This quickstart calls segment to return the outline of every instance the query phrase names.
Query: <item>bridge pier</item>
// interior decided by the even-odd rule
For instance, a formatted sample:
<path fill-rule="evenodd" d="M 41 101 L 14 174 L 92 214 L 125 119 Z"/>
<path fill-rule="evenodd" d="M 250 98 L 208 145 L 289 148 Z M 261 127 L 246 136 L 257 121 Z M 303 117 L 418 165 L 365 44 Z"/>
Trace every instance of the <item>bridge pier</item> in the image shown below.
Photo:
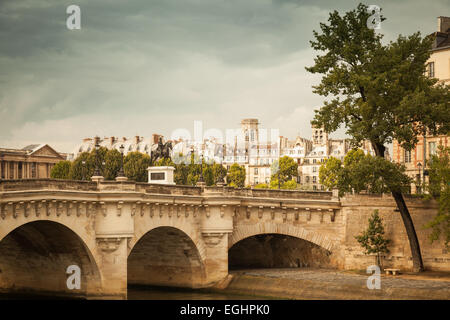
<path fill-rule="evenodd" d="M 128 255 L 127 238 L 123 237 L 110 237 L 108 238 L 97 238 L 97 243 L 99 255 L 98 256 L 98 265 L 100 272 L 102 275 L 101 283 L 102 283 L 101 293 L 99 296 L 95 295 L 88 296 L 88 298 L 113 299 L 127 299 L 127 261 Z"/>

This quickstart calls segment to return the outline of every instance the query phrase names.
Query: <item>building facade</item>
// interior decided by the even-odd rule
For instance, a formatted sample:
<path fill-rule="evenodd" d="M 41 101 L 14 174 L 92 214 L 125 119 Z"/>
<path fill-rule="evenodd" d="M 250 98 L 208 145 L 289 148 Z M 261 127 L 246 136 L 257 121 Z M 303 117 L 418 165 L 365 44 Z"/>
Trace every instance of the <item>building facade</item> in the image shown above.
<path fill-rule="evenodd" d="M 54 165 L 60 161 L 65 160 L 67 155 L 56 151 L 53 148 L 46 144 L 37 145 L 30 145 L 22 149 L 18 149 L 0 148 L 0 180 L 7 180 L 35 179 L 39 178 L 50 178 L 50 172 Z"/>
<path fill-rule="evenodd" d="M 439 146 L 448 147 L 450 144 L 450 137 L 447 135 L 434 136 L 428 135 L 418 137 L 418 142 L 414 149 L 409 151 L 402 148 L 396 140 L 393 141 L 393 161 L 399 163 L 404 164 L 406 168 L 406 172 L 413 180 L 411 187 L 411 193 L 417 193 L 422 192 L 423 183 L 429 181 L 426 172 L 427 165 L 432 155 L 436 154 Z M 438 31 L 434 33 L 435 39 L 431 49 L 431 55 L 427 63 L 426 73 L 430 77 L 437 78 L 441 83 L 450 84 L 450 17 L 438 17 Z"/>

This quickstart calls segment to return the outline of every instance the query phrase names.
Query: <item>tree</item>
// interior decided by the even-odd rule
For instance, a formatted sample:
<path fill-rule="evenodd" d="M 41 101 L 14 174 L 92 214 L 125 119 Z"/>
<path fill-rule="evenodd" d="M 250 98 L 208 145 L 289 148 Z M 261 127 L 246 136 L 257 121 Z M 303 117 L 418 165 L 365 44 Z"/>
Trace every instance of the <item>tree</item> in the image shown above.
<path fill-rule="evenodd" d="M 214 177 L 214 182 L 216 183 L 219 181 L 225 181 L 225 179 L 227 175 L 227 170 L 222 164 L 214 163 L 212 166 L 213 173 Z"/>
<path fill-rule="evenodd" d="M 284 182 L 282 186 L 281 187 L 282 189 L 286 189 L 293 190 L 297 188 L 297 184 L 296 181 L 292 180 L 290 180 L 285 182 Z"/>
<path fill-rule="evenodd" d="M 212 166 L 207 164 L 203 169 L 203 174 L 204 180 L 207 186 L 211 186 L 215 184 L 213 170 L 212 171 Z"/>
<path fill-rule="evenodd" d="M 330 157 L 320 166 L 319 171 L 319 182 L 330 190 L 335 189 L 333 188 L 338 188 L 339 183 L 342 183 L 342 179 L 343 169 L 341 160 L 334 157 Z"/>
<path fill-rule="evenodd" d="M 278 185 L 278 178 L 280 181 L 280 185 L 282 185 L 286 182 L 292 179 L 298 175 L 298 165 L 294 159 L 288 156 L 282 156 L 278 161 L 274 161 L 272 165 L 272 171 L 271 180 L 277 180 Z"/>
<path fill-rule="evenodd" d="M 384 45 L 381 40 L 383 36 L 368 28 L 366 24 L 370 14 L 366 5 L 359 4 L 357 9 L 348 12 L 342 16 L 336 11 L 329 14 L 328 24 L 320 23 L 321 33 L 313 32 L 315 40 L 311 42 L 313 49 L 323 51 L 325 54 L 316 56 L 314 66 L 306 68 L 308 72 L 323 74 L 321 83 L 314 87 L 314 92 L 325 97 L 330 97 L 316 113 L 312 124 L 323 128 L 328 132 L 333 132 L 343 124 L 352 138 L 352 144 L 357 147 L 365 139 L 369 140 L 377 157 L 384 158 L 386 147 L 395 138 L 403 148 L 409 150 L 415 146 L 418 140 L 417 136 L 426 132 L 433 135 L 448 133 L 450 128 L 450 91 L 448 86 L 437 83 L 437 79 L 425 77 L 425 64 L 430 55 L 430 50 L 433 39 L 429 37 L 421 38 L 419 31 L 409 37 L 399 36 L 397 40 Z M 401 191 L 394 186 L 389 186 L 403 220 L 410 244 L 414 271 L 423 271 L 423 263 L 419 244 L 413 223 Z"/>
<path fill-rule="evenodd" d="M 384 233 L 385 233 L 381 218 L 378 213 L 378 210 L 374 210 L 373 214 L 368 218 L 369 225 L 367 229 L 360 235 L 355 237 L 356 239 L 365 250 L 364 254 L 376 254 L 376 262 L 377 266 L 381 266 L 381 253 L 389 253 L 387 246 L 391 241 L 384 238 Z"/>
<path fill-rule="evenodd" d="M 50 176 L 51 178 L 58 179 L 69 179 L 69 174 L 71 166 L 71 162 L 66 160 L 62 161 L 61 161 L 54 165 L 55 166 L 51 169 Z"/>
<path fill-rule="evenodd" d="M 229 185 L 234 187 L 243 188 L 245 184 L 245 178 L 246 176 L 245 167 L 241 166 L 236 163 L 234 163 L 230 168 L 229 173 L 227 178 L 229 182 Z"/>
<path fill-rule="evenodd" d="M 178 185 L 187 185 L 188 183 L 188 181 L 189 167 L 187 166 L 183 163 L 179 164 L 175 164 L 174 178 L 174 182 Z"/>
<path fill-rule="evenodd" d="M 411 180 L 405 173 L 406 168 L 402 165 L 392 163 L 380 157 L 374 157 L 369 154 L 365 155 L 361 149 L 353 149 L 348 152 L 344 158 L 344 162 L 332 157 L 328 159 L 319 169 L 319 182 L 329 189 L 337 188 L 341 196 L 346 192 L 352 192 L 359 193 L 362 191 L 366 191 L 370 193 L 383 193 L 388 192 L 392 189 L 398 190 L 402 192 L 406 191 L 409 187 Z"/>
<path fill-rule="evenodd" d="M 118 151 L 115 149 L 111 149 L 106 152 L 104 160 L 103 177 L 104 175 L 105 180 L 115 180 L 121 168 L 122 154 Z"/>
<path fill-rule="evenodd" d="M 432 232 L 429 238 L 433 241 L 438 240 L 442 234 L 445 245 L 448 249 L 450 241 L 450 148 L 440 146 L 439 151 L 437 155 L 433 155 L 431 160 L 429 163 L 429 183 L 427 187 L 430 197 L 437 199 L 439 204 L 439 209 L 437 214 L 433 220 L 426 224 L 426 227 L 432 228 Z"/>
<path fill-rule="evenodd" d="M 124 160 L 124 170 L 125 176 L 129 179 L 133 181 L 140 182 L 144 182 L 148 181 L 148 176 L 147 169 L 150 165 L 151 160 L 149 155 L 141 153 L 136 151 L 137 152 L 132 152 L 128 153 Z"/>
<path fill-rule="evenodd" d="M 69 179 L 74 180 L 90 180 L 90 178 L 93 174 L 94 170 L 94 165 L 92 162 L 92 158 L 90 158 L 90 153 L 88 152 L 82 152 L 72 163 L 69 173 Z"/>

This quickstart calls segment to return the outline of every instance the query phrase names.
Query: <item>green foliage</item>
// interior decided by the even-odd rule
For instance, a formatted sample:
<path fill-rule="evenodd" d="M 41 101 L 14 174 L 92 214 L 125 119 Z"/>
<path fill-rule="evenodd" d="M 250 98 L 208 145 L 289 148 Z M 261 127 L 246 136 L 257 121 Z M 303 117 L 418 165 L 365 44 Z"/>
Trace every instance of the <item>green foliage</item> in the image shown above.
<path fill-rule="evenodd" d="M 376 254 L 378 259 L 377 260 L 377 264 L 380 265 L 380 255 L 383 253 L 390 253 L 387 247 L 391 240 L 385 239 L 384 234 L 385 233 L 384 228 L 381 217 L 379 215 L 378 210 L 374 210 L 373 214 L 371 216 L 368 220 L 369 224 L 368 228 L 361 234 L 355 237 L 358 242 L 365 250 L 364 254 Z"/>
<path fill-rule="evenodd" d="M 288 181 L 292 180 L 292 178 L 298 176 L 298 165 L 292 157 L 286 156 L 282 156 L 278 161 L 274 161 L 271 167 L 272 174 L 271 177 L 271 181 L 277 180 L 277 186 L 278 184 L 278 179 L 280 179 L 282 185 L 283 184 Z"/>
<path fill-rule="evenodd" d="M 393 190 L 401 192 L 407 191 L 412 180 L 405 174 L 405 166 L 388 161 L 381 157 L 373 156 L 369 154 L 365 155 L 363 151 L 359 149 L 355 149 L 348 152 L 344 159 L 344 163 L 337 159 L 332 157 L 328 159 L 321 166 L 319 170 L 319 182 L 329 189 L 337 188 L 341 196 L 346 192 L 353 192 L 358 193 L 362 191 L 366 191 L 370 193 L 385 193 Z"/>
<path fill-rule="evenodd" d="M 245 184 L 245 179 L 246 175 L 245 168 L 246 167 L 240 166 L 236 163 L 234 163 L 230 168 L 227 179 L 229 182 L 229 186 L 231 186 L 239 188 L 243 188 Z"/>
<path fill-rule="evenodd" d="M 56 164 L 55 164 L 50 173 L 50 177 L 56 179 L 69 179 L 69 174 L 71 166 L 71 162 L 66 160 L 62 161 L 61 161 Z"/>
<path fill-rule="evenodd" d="M 338 129 L 343 123 L 355 146 L 365 139 L 370 140 L 378 156 L 384 156 L 385 145 L 395 139 L 406 149 L 412 148 L 417 142 L 417 136 L 427 129 L 430 134 L 447 134 L 450 129 L 450 92 L 449 87 L 425 75 L 425 64 L 430 55 L 432 38 L 421 38 L 419 31 L 408 37 L 399 36 L 397 40 L 384 45 L 381 40 L 383 36 L 366 27 L 366 22 L 369 16 L 366 5 L 359 4 L 357 8 L 340 16 L 337 10 L 329 14 L 328 24 L 320 23 L 321 33 L 314 31 L 315 40 L 311 42 L 313 48 L 325 53 L 316 57 L 314 66 L 306 68 L 309 72 L 323 74 L 321 83 L 314 87 L 314 92 L 322 96 L 331 97 L 317 113 L 312 123 L 318 126 L 323 126 L 328 133 Z"/>
<path fill-rule="evenodd" d="M 282 186 L 281 187 L 282 189 L 286 189 L 293 190 L 297 188 L 297 184 L 294 180 L 291 180 L 284 182 Z"/>
<path fill-rule="evenodd" d="M 187 179 L 187 184 L 190 185 L 194 185 L 194 187 L 197 183 L 199 179 L 199 175 L 194 174 L 193 172 L 192 172 L 188 174 Z"/>
<path fill-rule="evenodd" d="M 155 161 L 153 165 L 154 166 L 171 166 L 175 167 L 175 165 L 171 158 L 162 158 L 160 159 Z"/>
<path fill-rule="evenodd" d="M 256 189 L 269 189 L 269 185 L 265 183 L 261 183 L 256 185 L 253 187 Z"/>
<path fill-rule="evenodd" d="M 338 187 L 341 182 L 342 184 L 343 177 L 341 176 L 343 172 L 342 162 L 338 158 L 330 157 L 320 166 L 319 171 L 319 182 L 330 190 Z"/>
<path fill-rule="evenodd" d="M 175 166 L 174 177 L 174 182 L 178 185 L 187 185 L 188 183 L 188 181 L 189 167 L 187 166 L 183 163 L 179 164 L 176 164 Z"/>
<path fill-rule="evenodd" d="M 122 155 L 120 152 L 115 149 L 112 149 L 107 151 L 104 158 L 104 162 L 105 164 L 103 168 L 103 175 L 106 181 L 107 180 L 115 180 L 121 167 Z"/>
<path fill-rule="evenodd" d="M 93 174 L 95 165 L 92 161 L 92 157 L 90 157 L 90 153 L 86 152 L 83 152 L 73 161 L 69 172 L 69 179 L 76 180 L 90 180 L 90 178 Z"/>
<path fill-rule="evenodd" d="M 124 160 L 124 172 L 126 177 L 130 180 L 138 182 L 148 182 L 148 176 L 147 169 L 150 165 L 151 160 L 149 155 L 138 152 L 131 152 L 127 154 Z"/>
<path fill-rule="evenodd" d="M 297 188 L 297 183 L 293 180 L 288 180 L 290 181 L 282 182 L 280 185 L 280 189 L 290 189 L 292 190 Z M 278 189 L 279 187 L 278 183 L 278 179 L 274 178 L 274 176 L 273 176 L 270 182 L 269 188 L 272 189 Z"/>
<path fill-rule="evenodd" d="M 212 166 L 213 173 L 215 182 L 220 181 L 225 181 L 225 179 L 227 175 L 227 170 L 223 165 L 214 163 Z"/>
<path fill-rule="evenodd" d="M 450 147 L 444 148 L 441 145 L 437 155 L 433 155 L 431 160 L 429 163 L 429 183 L 427 187 L 431 197 L 437 199 L 439 206 L 438 213 L 433 220 L 426 224 L 426 227 L 432 228 L 432 232 L 429 238 L 433 241 L 438 240 L 442 235 L 446 247 L 448 248 L 450 243 Z"/>
<path fill-rule="evenodd" d="M 213 171 L 211 165 L 205 165 L 203 169 L 203 177 L 205 182 L 207 186 L 211 186 L 215 184 Z"/>

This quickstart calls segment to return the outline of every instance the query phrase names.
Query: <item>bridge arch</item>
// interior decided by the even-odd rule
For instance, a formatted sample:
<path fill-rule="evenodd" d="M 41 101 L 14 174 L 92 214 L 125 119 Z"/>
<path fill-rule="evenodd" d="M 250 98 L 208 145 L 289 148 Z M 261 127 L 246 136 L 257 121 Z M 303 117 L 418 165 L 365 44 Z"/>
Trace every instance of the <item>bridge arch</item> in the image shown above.
<path fill-rule="evenodd" d="M 94 296 L 101 291 L 102 280 L 99 268 L 93 253 L 79 234 L 65 224 L 47 219 L 35 219 L 21 223 L 12 224 L 7 228 L 3 227 L 0 231 L 0 288 L 12 292 L 16 291 L 22 293 L 44 292 L 83 297 Z M 71 289 L 67 287 L 67 279 L 69 275 L 65 272 L 70 265 L 75 265 L 79 267 L 81 272 L 80 276 L 81 284 L 80 288 Z"/>
<path fill-rule="evenodd" d="M 169 224 L 167 223 L 143 229 L 137 232 L 134 240 L 130 244 L 127 264 L 128 284 L 133 285 L 156 285 L 186 287 L 202 287 L 206 276 L 205 271 L 205 251 L 200 241 L 195 237 L 195 233 L 190 229 L 188 225 L 178 224 Z"/>
<path fill-rule="evenodd" d="M 177 220 L 165 221 L 167 222 L 162 223 L 147 225 L 141 228 L 135 227 L 134 237 L 131 240 L 128 246 L 128 255 L 130 254 L 134 247 L 139 241 L 140 239 L 154 229 L 161 227 L 171 227 L 179 230 L 186 234 L 194 244 L 197 250 L 202 262 L 204 263 L 206 258 L 206 249 L 204 243 L 200 239 L 200 235 L 197 228 L 193 228 L 191 224 L 187 223 L 179 222 Z"/>
<path fill-rule="evenodd" d="M 285 224 L 268 222 L 249 225 L 239 225 L 235 227 L 233 233 L 229 236 L 228 249 L 229 249 L 235 244 L 242 240 L 256 235 L 269 234 L 278 234 L 290 236 L 305 240 L 317 245 L 333 253 L 333 243 L 325 236 L 319 233 L 313 231 L 309 231 L 301 227 Z"/>

